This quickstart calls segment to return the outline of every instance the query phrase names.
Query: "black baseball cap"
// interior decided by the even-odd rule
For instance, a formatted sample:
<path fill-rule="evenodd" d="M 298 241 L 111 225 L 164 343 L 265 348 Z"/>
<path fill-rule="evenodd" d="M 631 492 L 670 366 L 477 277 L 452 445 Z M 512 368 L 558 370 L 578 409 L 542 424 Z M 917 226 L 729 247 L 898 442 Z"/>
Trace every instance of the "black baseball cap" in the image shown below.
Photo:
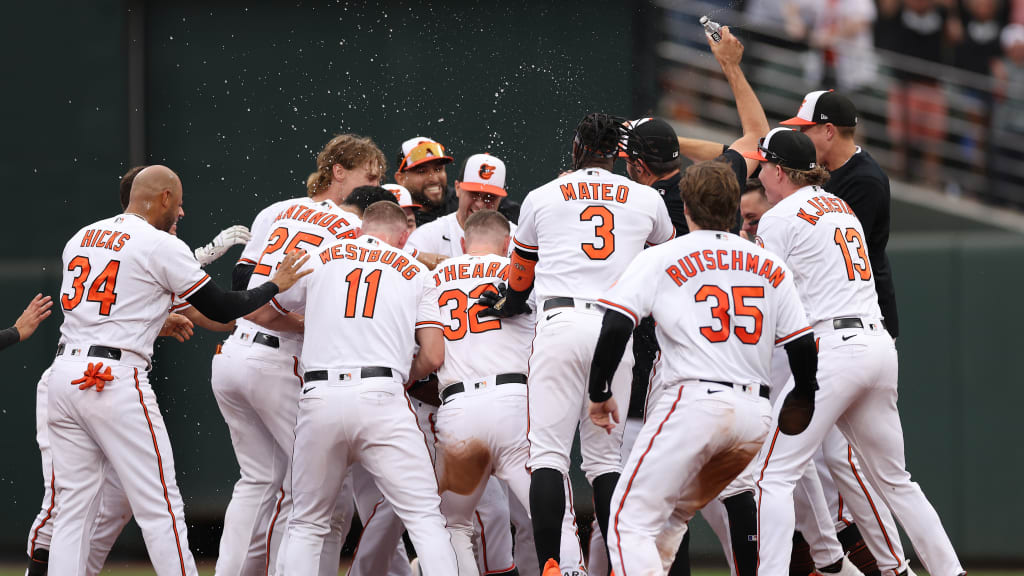
<path fill-rule="evenodd" d="M 805 97 L 796 116 L 780 123 L 785 126 L 809 126 L 820 124 L 831 123 L 836 126 L 851 127 L 856 126 L 858 121 L 856 108 L 849 99 L 833 91 L 816 91 L 808 93 Z"/>
<path fill-rule="evenodd" d="M 628 122 L 628 126 L 632 131 L 632 136 L 627 136 L 619 157 L 639 159 L 646 161 L 667 162 L 678 158 L 680 153 L 677 135 L 671 125 L 659 118 L 652 118 L 648 117 Z"/>
<path fill-rule="evenodd" d="M 815 146 L 808 136 L 798 131 L 785 127 L 780 127 L 772 130 L 760 141 L 756 152 L 743 153 L 744 157 L 764 162 L 771 162 L 787 168 L 802 171 L 812 170 L 817 166 L 816 161 L 817 156 Z"/>

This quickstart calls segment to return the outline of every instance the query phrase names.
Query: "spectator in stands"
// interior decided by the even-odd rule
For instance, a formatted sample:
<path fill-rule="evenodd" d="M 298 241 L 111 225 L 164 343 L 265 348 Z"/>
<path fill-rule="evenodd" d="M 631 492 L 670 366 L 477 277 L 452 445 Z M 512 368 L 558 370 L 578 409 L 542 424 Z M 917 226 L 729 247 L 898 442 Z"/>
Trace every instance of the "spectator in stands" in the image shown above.
<path fill-rule="evenodd" d="M 1014 23 L 1006 27 L 1001 34 L 1001 43 L 1005 55 L 1001 62 L 1004 76 L 997 91 L 1001 96 L 994 109 L 992 126 L 993 134 L 992 138 L 993 148 L 990 165 L 992 173 L 996 176 L 992 181 L 992 194 L 999 198 L 1013 200 L 1018 206 L 1024 202 L 1020 197 L 1020 190 L 1024 180 L 1024 172 L 1020 171 L 1024 163 L 1024 24 Z"/>
<path fill-rule="evenodd" d="M 948 42 L 954 33 L 954 24 L 946 7 L 935 0 L 880 0 L 881 21 L 876 36 L 880 45 L 896 53 L 917 59 L 899 62 L 907 66 L 897 66 L 888 99 L 888 131 L 893 147 L 897 170 L 912 180 L 922 180 L 931 185 L 939 185 L 941 181 L 939 170 L 939 153 L 941 145 L 946 136 L 947 108 L 946 96 L 934 70 L 928 69 L 928 62 L 942 62 Z"/>
<path fill-rule="evenodd" d="M 805 80 L 812 86 L 835 86 L 847 93 L 854 92 L 874 82 L 877 70 L 873 38 L 873 25 L 878 13 L 873 0 L 788 0 L 784 6 L 785 28 L 791 39 L 807 43 L 809 48 L 804 55 Z"/>

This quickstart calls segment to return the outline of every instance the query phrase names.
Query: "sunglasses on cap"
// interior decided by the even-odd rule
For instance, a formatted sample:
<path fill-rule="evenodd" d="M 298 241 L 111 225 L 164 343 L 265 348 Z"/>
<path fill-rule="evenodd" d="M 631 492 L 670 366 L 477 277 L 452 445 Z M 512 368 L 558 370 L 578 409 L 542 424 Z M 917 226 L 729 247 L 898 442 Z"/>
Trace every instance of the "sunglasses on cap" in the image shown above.
<path fill-rule="evenodd" d="M 765 138 L 763 137 L 759 139 L 758 145 L 758 149 L 762 154 L 767 162 L 783 165 L 787 163 L 783 157 L 764 146 Z"/>
<path fill-rule="evenodd" d="M 444 146 L 437 142 L 431 141 L 423 141 L 417 145 L 405 155 L 401 164 L 401 171 L 410 168 L 425 161 L 434 160 L 442 160 L 451 161 L 451 158 L 446 155 Z"/>

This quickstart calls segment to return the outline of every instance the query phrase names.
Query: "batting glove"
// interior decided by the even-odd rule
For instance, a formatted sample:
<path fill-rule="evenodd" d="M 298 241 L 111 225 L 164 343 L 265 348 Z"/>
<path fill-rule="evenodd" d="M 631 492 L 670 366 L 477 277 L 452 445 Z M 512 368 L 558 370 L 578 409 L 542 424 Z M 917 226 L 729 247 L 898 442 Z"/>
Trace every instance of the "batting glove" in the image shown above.
<path fill-rule="evenodd" d="M 497 285 L 498 291 L 486 291 L 478 299 L 479 303 L 487 308 L 481 311 L 477 316 L 482 317 L 491 316 L 501 318 L 505 318 L 533 311 L 525 301 L 524 295 L 513 291 L 510 293 L 505 283 Z"/>
<path fill-rule="evenodd" d="M 209 244 L 195 249 L 194 255 L 201 265 L 205 266 L 213 262 L 222 256 L 233 246 L 237 244 L 245 244 L 249 242 L 251 235 L 249 229 L 242 225 L 235 225 L 220 232 Z"/>

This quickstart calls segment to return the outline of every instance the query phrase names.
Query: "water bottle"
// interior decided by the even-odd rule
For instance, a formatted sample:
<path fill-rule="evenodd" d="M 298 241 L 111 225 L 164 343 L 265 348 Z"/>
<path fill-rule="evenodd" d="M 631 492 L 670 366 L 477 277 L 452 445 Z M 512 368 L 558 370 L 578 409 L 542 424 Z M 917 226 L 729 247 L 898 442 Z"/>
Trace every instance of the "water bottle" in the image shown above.
<path fill-rule="evenodd" d="M 722 39 L 720 31 L 722 26 L 716 22 L 712 21 L 707 15 L 700 17 L 700 23 L 704 28 L 707 35 L 711 37 L 714 42 L 718 43 Z"/>

